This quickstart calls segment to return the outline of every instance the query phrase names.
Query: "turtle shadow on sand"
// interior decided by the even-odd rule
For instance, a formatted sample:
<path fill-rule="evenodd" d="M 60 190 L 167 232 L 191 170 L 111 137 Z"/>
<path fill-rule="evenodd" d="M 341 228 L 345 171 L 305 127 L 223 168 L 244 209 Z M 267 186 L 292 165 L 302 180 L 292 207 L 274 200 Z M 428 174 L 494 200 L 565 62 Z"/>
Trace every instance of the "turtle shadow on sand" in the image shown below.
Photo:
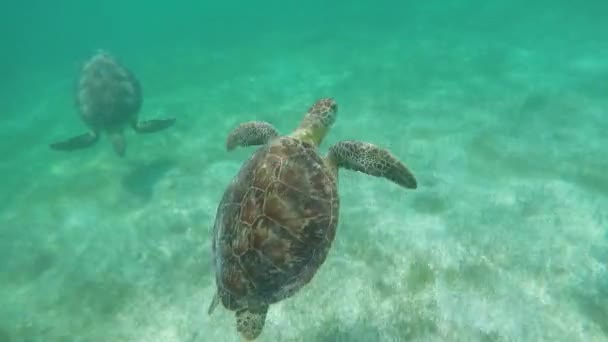
<path fill-rule="evenodd" d="M 148 162 L 137 162 L 133 163 L 132 167 L 128 173 L 124 175 L 121 183 L 125 190 L 145 200 L 151 199 L 153 195 L 155 185 L 164 177 L 167 172 L 175 166 L 175 161 L 167 158 L 161 158 Z"/>

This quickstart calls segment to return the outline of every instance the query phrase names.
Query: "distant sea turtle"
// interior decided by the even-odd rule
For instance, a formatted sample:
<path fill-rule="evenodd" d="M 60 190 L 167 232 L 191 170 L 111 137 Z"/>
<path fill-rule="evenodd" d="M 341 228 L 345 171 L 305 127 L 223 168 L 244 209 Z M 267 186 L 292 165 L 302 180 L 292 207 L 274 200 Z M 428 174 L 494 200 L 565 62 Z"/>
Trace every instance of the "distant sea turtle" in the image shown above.
<path fill-rule="evenodd" d="M 262 145 L 241 168 L 225 191 L 216 213 L 212 245 L 217 290 L 207 312 L 211 314 L 220 301 L 227 310 L 236 311 L 236 327 L 241 336 L 249 341 L 257 338 L 263 329 L 269 305 L 290 297 L 311 280 L 318 269 L 324 262 L 334 239 L 339 216 L 338 171 L 341 167 L 379 177 L 383 177 L 405 188 L 417 189 L 417 181 L 409 169 L 388 151 L 372 144 L 358 141 L 341 141 L 330 147 L 328 155 L 324 157 L 319 155 L 317 148 L 336 119 L 338 106 L 332 98 L 318 100 L 308 111 L 298 128 L 289 135 L 281 136 L 270 123 L 258 121 L 243 123 L 234 129 L 227 138 L 227 149 L 232 150 L 238 147 Z"/>
<path fill-rule="evenodd" d="M 138 114 L 142 105 L 142 91 L 139 81 L 131 71 L 126 68 L 115 58 L 105 51 L 98 51 L 83 65 L 76 87 L 75 101 L 81 119 L 89 127 L 90 132 L 62 141 L 51 144 L 51 149 L 66 151 L 91 147 L 98 141 L 101 133 L 106 133 L 110 138 L 115 152 L 120 156 L 125 156 L 125 141 L 123 133 L 124 128 L 129 125 L 138 133 L 150 133 L 162 130 L 172 125 L 176 119 L 157 119 L 146 121 L 138 121 Z"/>

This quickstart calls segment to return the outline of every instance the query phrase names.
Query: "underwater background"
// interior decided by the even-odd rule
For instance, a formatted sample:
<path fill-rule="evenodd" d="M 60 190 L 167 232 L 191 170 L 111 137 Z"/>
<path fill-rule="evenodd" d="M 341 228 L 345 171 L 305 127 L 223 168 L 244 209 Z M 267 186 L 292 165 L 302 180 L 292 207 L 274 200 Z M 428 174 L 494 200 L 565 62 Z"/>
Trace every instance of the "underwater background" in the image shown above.
<path fill-rule="evenodd" d="M 340 171 L 341 211 L 336 239 L 328 257 L 311 283 L 291 298 L 271 306 L 260 341 L 608 341 L 608 23 L 607 1 L 258 1 L 63 1 L 6 2 L 0 15 L 0 138 L 0 341 L 239 341 L 233 313 L 218 307 L 211 317 L 206 312 L 215 291 L 210 239 L 216 209 L 224 189 L 255 148 L 225 151 L 226 134 L 240 121 L 267 120 L 285 134 L 295 128 L 309 106 L 320 97 L 334 97 L 340 107 L 336 123 L 321 147 L 321 153 L 338 140 L 356 139 L 387 147 L 409 167 L 418 179 L 418 190 L 405 190 L 385 180 L 345 170 Z M 98 49 L 110 51 L 137 75 L 143 85 L 144 103 L 140 118 L 176 116 L 176 125 L 160 133 L 142 136 L 127 132 L 127 157 L 116 157 L 106 136 L 93 148 L 66 153 L 49 150 L 49 143 L 86 131 L 74 108 L 73 86 L 81 64 Z"/>

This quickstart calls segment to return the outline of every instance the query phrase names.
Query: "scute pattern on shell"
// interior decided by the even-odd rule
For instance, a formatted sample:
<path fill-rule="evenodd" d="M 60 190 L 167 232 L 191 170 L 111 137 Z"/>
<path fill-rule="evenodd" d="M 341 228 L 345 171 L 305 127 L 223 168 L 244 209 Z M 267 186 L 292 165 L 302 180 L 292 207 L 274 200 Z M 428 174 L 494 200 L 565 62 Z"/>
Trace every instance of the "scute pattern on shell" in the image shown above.
<path fill-rule="evenodd" d="M 125 67 L 109 54 L 104 52 L 99 52 L 83 65 L 77 85 L 76 94 L 76 104 L 84 121 L 93 127 L 104 127 L 118 125 L 128 121 L 140 110 L 142 103 L 141 86 L 135 76 Z"/>
<path fill-rule="evenodd" d="M 218 209 L 214 230 L 213 252 L 215 256 L 216 279 L 223 304 L 229 309 L 235 310 L 254 302 L 270 304 L 288 297 L 310 281 L 318 268 L 324 261 L 335 236 L 339 209 L 336 180 L 314 147 L 289 137 L 281 137 L 262 147 L 245 163 L 226 191 Z"/>

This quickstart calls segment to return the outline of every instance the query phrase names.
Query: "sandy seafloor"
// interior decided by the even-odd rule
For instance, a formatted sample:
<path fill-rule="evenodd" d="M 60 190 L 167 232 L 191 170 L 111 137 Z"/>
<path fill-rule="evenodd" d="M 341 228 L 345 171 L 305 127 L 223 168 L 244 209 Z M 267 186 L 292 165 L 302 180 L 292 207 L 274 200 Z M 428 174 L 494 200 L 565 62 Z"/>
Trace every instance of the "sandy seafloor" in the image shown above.
<path fill-rule="evenodd" d="M 331 144 L 343 139 L 359 139 L 387 147 L 411 168 L 420 183 L 416 191 L 406 191 L 384 180 L 342 170 L 340 175 L 341 213 L 336 242 L 314 280 L 294 297 L 271 307 L 261 341 L 608 341 L 608 163 L 606 156 L 608 117 L 608 49 L 604 43 L 566 38 L 529 41 L 487 39 L 484 35 L 438 34 L 409 39 L 410 32 L 394 32 L 378 40 L 374 34 L 336 30 L 333 36 L 315 33 L 284 37 L 278 32 L 251 43 L 212 49 L 201 46 L 176 46 L 164 53 L 139 55 L 133 51 L 123 59 L 141 78 L 146 98 L 141 117 L 176 116 L 179 122 L 166 132 L 145 136 L 127 135 L 127 157 L 119 160 L 105 137 L 92 149 L 71 153 L 50 152 L 47 143 L 85 131 L 72 106 L 71 88 L 78 61 L 66 61 L 65 68 L 22 75 L 15 87 L 4 92 L 3 110 L 14 114 L 0 126 L 2 141 L 0 213 L 1 228 L 0 341 L 105 341 L 162 342 L 238 341 L 232 313 L 219 309 L 210 317 L 206 312 L 214 291 L 210 257 L 210 236 L 216 207 L 226 185 L 254 149 L 224 152 L 225 134 L 240 121 L 269 120 L 284 134 L 293 129 L 312 102 L 321 97 L 334 96 L 340 107 L 337 122 L 320 149 L 324 154 Z"/>

